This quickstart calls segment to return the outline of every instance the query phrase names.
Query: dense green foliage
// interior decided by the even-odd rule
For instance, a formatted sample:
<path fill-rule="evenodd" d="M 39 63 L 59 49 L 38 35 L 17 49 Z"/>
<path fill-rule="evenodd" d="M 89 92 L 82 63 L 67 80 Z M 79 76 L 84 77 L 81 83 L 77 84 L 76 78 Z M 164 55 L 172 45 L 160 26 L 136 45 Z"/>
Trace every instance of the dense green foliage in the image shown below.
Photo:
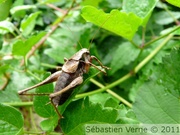
<path fill-rule="evenodd" d="M 180 38 L 180 9 L 179 0 L 167 0 L 168 2 L 153 0 L 97 0 L 96 2 L 91 0 L 41 0 L 37 1 L 29 0 L 0 0 L 0 87 L 0 134 L 6 135 L 39 133 L 54 134 L 61 132 L 70 135 L 79 134 L 85 134 L 84 127 L 87 124 L 137 124 L 141 123 L 158 124 L 180 124 L 180 118 Z M 82 48 L 88 48 L 92 55 L 96 56 L 105 66 L 110 67 L 106 75 L 91 67 L 89 73 L 84 75 L 84 80 L 83 84 L 75 88 L 73 93 L 63 105 L 58 107 L 59 112 L 65 117 L 58 122 L 58 116 L 50 103 L 48 96 L 18 95 L 18 91 L 38 83 L 59 69 L 64 64 L 64 58 L 69 58 Z M 29 91 L 30 94 L 37 93 L 52 93 L 55 85 L 51 83 Z M 93 61 L 97 65 L 99 64 Z"/>

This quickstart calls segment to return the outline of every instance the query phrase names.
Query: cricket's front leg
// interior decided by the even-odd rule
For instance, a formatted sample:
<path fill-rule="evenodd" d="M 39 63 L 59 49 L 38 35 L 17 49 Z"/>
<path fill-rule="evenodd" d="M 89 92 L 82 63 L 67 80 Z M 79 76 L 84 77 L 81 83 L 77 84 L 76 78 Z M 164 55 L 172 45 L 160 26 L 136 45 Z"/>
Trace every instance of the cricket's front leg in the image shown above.
<path fill-rule="evenodd" d="M 109 70 L 110 68 L 105 66 L 101 63 L 99 59 L 94 56 L 91 56 L 91 60 L 93 60 L 93 59 L 97 61 L 100 65 L 102 68 L 107 69 Z"/>
<path fill-rule="evenodd" d="M 17 94 L 22 95 L 26 92 L 37 87 L 50 83 L 51 83 L 57 80 L 60 75 L 61 75 L 62 71 L 58 71 L 54 73 L 48 77 L 43 81 L 31 87 L 24 89 L 20 91 L 17 92 L 19 93 Z"/>

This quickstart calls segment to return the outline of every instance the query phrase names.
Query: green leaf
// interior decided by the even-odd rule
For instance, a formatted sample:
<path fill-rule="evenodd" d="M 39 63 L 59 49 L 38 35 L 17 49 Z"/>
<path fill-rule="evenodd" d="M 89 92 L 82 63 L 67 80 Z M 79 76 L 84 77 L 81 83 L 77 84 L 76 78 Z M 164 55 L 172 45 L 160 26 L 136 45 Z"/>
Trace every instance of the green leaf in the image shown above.
<path fill-rule="evenodd" d="M 10 82 L 8 83 L 10 83 L 7 88 L 7 92 L 9 90 L 11 90 L 17 91 L 24 88 L 24 86 L 27 86 L 31 81 L 31 80 L 30 76 L 26 74 L 22 74 L 21 72 L 14 71 L 11 73 L 11 77 L 12 81 Z"/>
<path fill-rule="evenodd" d="M 17 12 L 30 9 L 36 9 L 38 7 L 35 5 L 19 5 L 21 6 L 16 6 L 12 8 L 11 8 L 10 12 L 12 13 L 10 14 L 15 14 Z"/>
<path fill-rule="evenodd" d="M 5 105 L 1 104 L 0 105 L 0 134 L 5 135 L 13 135 L 20 134 L 21 131 L 22 133 L 23 127 L 24 122 L 22 114 L 16 109 L 10 106 Z"/>
<path fill-rule="evenodd" d="M 80 100 L 73 102 L 69 105 L 64 113 L 64 119 L 61 120 L 61 127 L 64 133 L 68 135 L 80 134 L 84 134 L 84 128 L 85 124 L 90 124 L 111 123 L 111 124 L 113 123 L 115 124 L 117 116 L 117 110 L 109 108 L 103 109 L 101 105 L 100 104 L 96 104 L 89 102 L 88 98 L 84 99 L 86 100 Z M 70 123 L 72 124 L 69 124 Z"/>
<path fill-rule="evenodd" d="M 37 42 L 47 33 L 43 32 L 40 32 L 40 33 L 31 37 L 24 42 L 21 40 L 19 40 L 13 44 L 13 47 L 12 52 L 14 55 L 25 56 Z"/>
<path fill-rule="evenodd" d="M 110 70 L 110 74 L 112 74 L 116 72 L 116 71 L 120 69 L 124 66 L 130 64 L 130 62 L 131 62 L 136 59 L 140 51 L 141 50 L 137 48 L 130 43 L 128 42 L 126 42 L 124 43 L 118 47 L 116 51 L 114 52 L 114 56 L 111 63 L 111 67 L 112 69 Z"/>
<path fill-rule="evenodd" d="M 54 131 L 54 130 L 56 127 L 58 123 L 58 116 L 56 117 L 52 117 L 48 119 L 41 121 L 40 125 L 43 131 Z"/>
<path fill-rule="evenodd" d="M 140 87 L 144 84 L 145 78 L 145 76 L 141 76 L 136 82 L 135 85 L 134 83 L 131 89 L 130 88 L 129 99 L 134 102 L 135 100 L 136 95 L 139 88 Z"/>
<path fill-rule="evenodd" d="M 136 117 L 134 111 L 133 113 L 132 109 L 128 109 L 122 104 L 121 103 L 117 109 L 118 109 L 118 118 L 116 119 L 118 119 L 116 123 L 121 124 L 139 124 L 139 122 Z"/>
<path fill-rule="evenodd" d="M 122 10 L 128 13 L 132 13 L 131 12 L 137 15 L 138 16 L 143 19 L 143 26 L 145 26 L 150 16 L 158 1 L 159 0 L 126 0 L 128 1 L 124 1 L 122 9 L 124 9 Z"/>
<path fill-rule="evenodd" d="M 9 68 L 10 66 L 6 64 L 7 65 L 1 65 L 0 68 L 0 74 L 2 74 L 6 72 Z"/>
<path fill-rule="evenodd" d="M 180 7 L 180 0 L 166 0 L 167 2 L 175 6 Z"/>
<path fill-rule="evenodd" d="M 97 9 L 91 6 L 85 6 L 82 10 L 82 16 L 85 20 L 93 23 L 103 28 L 112 32 L 125 38 L 129 40 L 133 40 L 132 39 L 134 35 L 138 29 L 142 22 L 141 18 L 140 18 L 133 13 L 128 13 L 128 14 L 124 12 L 120 12 L 119 10 L 112 10 L 110 14 L 105 13 L 101 10 L 97 10 Z"/>
<path fill-rule="evenodd" d="M 8 0 L 0 0 L 0 4 L 5 2 L 6 1 Z"/>
<path fill-rule="evenodd" d="M 53 131 L 56 126 L 58 123 L 58 116 L 57 116 L 53 106 L 52 106 L 50 102 L 48 94 L 47 96 L 43 95 L 39 95 L 41 96 L 35 96 L 33 101 L 34 107 L 35 112 L 40 116 L 46 118 L 48 118 L 42 121 L 41 121 L 40 125 L 42 130 L 47 131 Z M 47 84 L 39 87 L 39 88 L 36 89 L 36 93 L 52 93 L 54 88 L 52 82 L 51 84 Z M 47 73 L 44 78 L 48 77 L 51 74 Z"/>
<path fill-rule="evenodd" d="M 165 91 L 165 88 L 152 82 L 146 82 L 139 90 L 139 92 L 136 98 L 136 100 L 133 106 L 133 109 L 139 121 L 140 121 L 143 123 L 154 123 L 159 124 L 163 123 L 170 124 L 176 124 L 180 123 L 180 117 L 179 119 L 180 110 L 180 106 L 179 99 L 170 93 Z"/>
<path fill-rule="evenodd" d="M 16 41 L 13 45 L 12 53 L 15 55 L 25 56 L 27 52 L 21 50 L 25 45 L 25 43 L 21 40 L 17 40 L 19 41 Z"/>
<path fill-rule="evenodd" d="M 110 98 L 110 95 L 106 93 L 96 93 L 98 94 L 94 94 L 90 96 L 89 97 L 90 102 L 94 103 L 98 103 L 102 104 L 103 107 L 106 102 L 107 100 L 108 99 Z"/>
<path fill-rule="evenodd" d="M 89 97 L 89 101 L 93 103 L 98 103 L 105 107 L 108 107 L 117 106 L 119 103 L 120 102 L 107 93 L 98 93 L 90 96 Z"/>
<path fill-rule="evenodd" d="M 16 7 L 18 9 L 19 6 L 23 6 L 24 2 L 24 0 L 16 0 L 18 1 L 14 1 L 14 2 L 11 9 L 10 10 L 11 15 L 15 18 L 23 18 L 26 14 L 26 10 L 20 10 L 16 10 Z"/>
<path fill-rule="evenodd" d="M 176 35 L 180 35 L 180 27 L 178 26 L 173 26 L 175 27 L 170 27 L 166 29 L 164 29 L 161 33 L 161 35 L 167 34 L 169 32 L 175 29 L 177 29 L 172 33 L 170 34 Z"/>
<path fill-rule="evenodd" d="M 165 90 L 169 91 L 172 95 L 178 98 L 180 94 L 176 94 L 179 93 L 180 93 L 180 82 L 179 84 L 180 76 L 180 49 L 178 48 L 174 49 L 171 53 L 172 54 L 163 58 L 163 62 L 162 64 L 158 66 L 158 68 L 156 72 L 154 72 L 156 77 L 158 81 L 158 83 L 160 83 L 165 89 Z"/>
<path fill-rule="evenodd" d="M 42 95 L 40 96 L 35 96 L 33 103 L 34 103 L 34 109 L 38 115 L 40 115 L 42 117 L 47 118 L 52 117 L 56 114 L 55 113 L 54 109 L 50 102 L 49 97 L 49 96 Z M 53 89 L 53 85 L 52 84 L 49 84 L 42 86 L 36 90 L 36 93 L 52 93 Z"/>
<path fill-rule="evenodd" d="M 30 14 L 28 17 L 24 18 L 22 22 L 21 23 L 20 30 L 21 30 L 23 35 L 26 36 L 28 36 L 32 31 L 33 30 L 36 23 L 36 19 L 41 12 L 37 12 Z"/>
<path fill-rule="evenodd" d="M 99 3 L 103 2 L 101 1 L 103 0 L 98 0 L 94 1 L 90 0 L 85 0 L 80 4 L 84 6 L 86 5 L 90 5 L 96 7 L 98 7 Z"/>
<path fill-rule="evenodd" d="M 180 12 L 172 12 L 171 10 L 171 16 L 168 12 L 164 11 L 160 11 L 162 12 L 159 12 L 154 15 L 155 19 L 155 22 L 158 24 L 163 25 L 167 25 L 174 22 L 174 19 L 179 19 L 180 17 Z M 173 15 L 173 19 L 172 17 Z"/>
<path fill-rule="evenodd" d="M 180 104 L 179 100 L 180 92 L 180 87 L 179 83 L 180 79 L 180 66 L 179 68 L 180 62 L 180 49 L 176 49 L 178 50 L 173 50 L 169 56 L 167 56 L 163 59 L 163 63 L 158 65 L 156 69 L 154 67 L 153 73 L 150 78 L 149 81 L 145 82 L 139 89 L 135 102 L 133 106 L 133 109 L 139 121 L 143 122 L 144 123 L 167 123 L 176 124 L 180 123 L 180 116 L 179 118 L 180 110 Z"/>
<path fill-rule="evenodd" d="M 104 107 L 109 107 L 116 108 L 119 104 L 120 103 L 111 98 L 110 98 L 108 99 L 107 99 L 104 105 Z"/>
<path fill-rule="evenodd" d="M 54 109 L 50 102 L 48 94 L 47 96 L 43 95 L 39 95 L 41 96 L 35 96 L 34 99 L 33 104 L 34 102 L 34 109 L 38 115 L 40 115 L 42 117 L 47 118 L 52 117 L 56 114 L 55 113 Z M 52 84 L 47 84 L 39 87 L 39 88 L 36 89 L 36 93 L 52 93 L 53 91 L 53 84 L 51 83 Z M 46 73 L 48 74 L 45 75 L 45 78 L 51 74 Z"/>
<path fill-rule="evenodd" d="M 13 89 L 5 89 L 7 90 L 2 90 L 0 91 L 0 95 L 1 99 L 0 97 L 0 103 L 5 103 L 3 102 L 8 103 L 12 102 L 10 103 L 15 102 L 20 102 L 19 96 L 18 96 L 16 91 Z M 7 86 L 10 87 L 12 86 Z"/>
<path fill-rule="evenodd" d="M 15 29 L 15 28 L 14 24 L 10 22 L 5 20 L 6 21 L 1 21 L 0 24 L 0 31 L 1 29 L 0 33 L 3 34 L 4 34 L 8 32 L 13 33 L 13 32 Z"/>
<path fill-rule="evenodd" d="M 12 0 L 7 0 L 5 1 L 0 3 L 0 21 L 3 21 L 4 20 L 8 17 L 11 5 L 12 5 Z"/>
<path fill-rule="evenodd" d="M 18 96 L 17 91 L 23 89 L 24 87 L 25 86 L 30 85 L 31 79 L 28 75 L 24 74 L 21 73 L 23 72 L 19 72 L 13 71 L 11 74 L 11 81 L 8 81 L 8 84 L 3 91 L 0 91 L 0 98 L 1 96 L 0 101 L 1 103 L 6 102 L 6 103 L 19 102 L 21 101 L 19 95 Z M 9 71 L 12 67 L 10 66 L 9 69 L 10 67 Z M 15 64 L 14 65 L 15 67 Z"/>

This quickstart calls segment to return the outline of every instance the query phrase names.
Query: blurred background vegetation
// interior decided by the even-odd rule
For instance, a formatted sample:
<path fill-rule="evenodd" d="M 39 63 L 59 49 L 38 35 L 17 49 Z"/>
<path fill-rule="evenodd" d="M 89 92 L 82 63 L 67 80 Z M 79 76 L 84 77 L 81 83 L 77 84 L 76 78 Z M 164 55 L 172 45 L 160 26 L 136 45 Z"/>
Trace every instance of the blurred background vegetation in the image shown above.
<path fill-rule="evenodd" d="M 64 62 L 64 58 L 69 58 L 82 48 L 88 48 L 92 55 L 96 56 L 104 65 L 111 68 L 107 72 L 107 76 L 101 73 L 92 78 L 83 85 L 77 92 L 87 94 L 77 95 L 76 98 L 84 98 L 73 102 L 64 111 L 63 116 L 68 119 L 63 119 L 60 124 L 62 129 L 65 133 L 71 134 L 72 129 L 79 129 L 78 125 L 82 125 L 93 120 L 100 123 L 118 123 L 122 124 L 137 123 L 180 123 L 179 119 L 175 121 L 168 120 L 178 116 L 180 109 L 178 108 L 173 112 L 167 112 L 175 116 L 165 116 L 164 121 L 160 118 L 152 122 L 155 115 L 164 116 L 165 111 L 162 112 L 156 109 L 151 109 L 152 105 L 156 106 L 159 102 L 163 104 L 167 104 L 164 100 L 168 101 L 175 106 L 159 106 L 163 110 L 176 107 L 180 104 L 176 100 L 172 102 L 171 97 L 161 98 L 155 96 L 162 95 L 168 91 L 177 98 L 180 90 L 177 83 L 180 78 L 172 77 L 172 75 L 178 75 L 179 50 L 179 26 L 180 10 L 178 6 L 169 4 L 163 0 L 159 1 L 158 0 L 146 1 L 129 0 L 128 2 L 124 0 L 99 0 L 95 1 L 89 0 L 1 0 L 0 3 L 0 90 L 0 103 L 11 105 L 19 108 L 23 114 L 25 123 L 21 118 L 21 123 L 18 129 L 26 129 L 20 133 L 27 131 L 35 131 L 39 132 L 40 130 L 52 132 L 57 124 L 57 118 L 52 118 L 55 114 L 53 113 L 47 116 L 43 116 L 43 110 L 38 110 L 34 113 L 32 100 L 33 96 L 26 96 L 20 97 L 17 93 L 18 91 L 31 86 L 43 80 L 47 73 L 53 73 L 59 70 Z M 167 63 L 177 63 L 173 68 L 162 69 L 168 65 Z M 118 14 L 114 13 L 121 10 L 121 15 L 125 16 L 118 21 Z M 99 115 L 91 117 L 90 113 L 98 110 Z M 49 118 L 47 121 L 42 122 L 39 129 L 39 123 L 42 119 L 41 117 Z M 45 90 L 50 88 L 53 92 L 53 85 L 41 88 Z M 74 121 L 74 123 L 67 128 L 68 120 Z M 43 106 L 38 99 L 37 108 Z M 152 98 L 158 99 L 157 103 L 153 102 Z M 88 118 L 81 121 L 81 112 L 83 117 Z M 150 115 L 149 119 L 141 114 Z M 88 93 L 97 89 L 100 90 L 93 93 Z M 84 103 L 87 110 L 81 108 Z M 98 118 L 104 115 L 102 121 Z M 95 9 L 102 9 L 102 13 Z M 105 86 L 109 88 L 100 89 Z M 120 29 L 120 33 L 115 31 Z M 87 104 L 94 103 L 92 106 Z M 154 91 L 158 92 L 153 95 Z M 74 112 L 71 111 L 73 106 Z M 115 14 L 107 14 L 111 12 Z M 178 50 L 172 52 L 173 49 Z M 146 98 L 144 102 L 142 98 Z M 36 113 L 42 116 L 37 116 Z M 76 123 L 76 118 L 79 118 Z M 112 116 L 108 115 L 115 114 Z M 89 98 L 84 97 L 89 96 Z"/>

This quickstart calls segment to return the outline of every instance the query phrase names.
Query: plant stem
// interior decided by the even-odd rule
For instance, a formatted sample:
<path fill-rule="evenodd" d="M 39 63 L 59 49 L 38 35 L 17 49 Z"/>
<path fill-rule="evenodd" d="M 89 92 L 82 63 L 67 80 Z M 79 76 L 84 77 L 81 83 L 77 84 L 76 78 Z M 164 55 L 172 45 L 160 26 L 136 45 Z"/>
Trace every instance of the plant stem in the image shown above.
<path fill-rule="evenodd" d="M 170 39 L 171 38 L 174 36 L 171 34 L 154 50 L 140 63 L 135 67 L 134 72 L 135 73 L 136 73 L 147 63 L 158 53 L 161 49 Z"/>
<path fill-rule="evenodd" d="M 23 107 L 21 106 L 25 107 L 29 107 L 33 106 L 33 102 L 13 102 L 11 103 L 3 103 L 3 104 L 12 106 L 17 107 Z"/>
<path fill-rule="evenodd" d="M 122 97 L 117 94 L 111 90 L 109 89 L 106 90 L 106 91 L 113 96 L 126 105 L 130 108 L 132 108 L 132 104 L 126 100 Z"/>
<path fill-rule="evenodd" d="M 79 94 L 75 97 L 77 98 L 81 98 L 91 95 L 102 92 L 110 88 L 114 87 L 119 84 L 123 82 L 129 78 L 131 77 L 131 73 L 129 73 L 127 74 L 121 78 L 114 82 L 102 88 L 89 92 L 81 94 Z"/>
<path fill-rule="evenodd" d="M 106 86 L 96 90 L 89 92 L 81 94 L 79 94 L 75 97 L 77 98 L 81 98 L 91 95 L 102 92 L 110 88 L 112 88 L 116 86 L 130 78 L 133 74 L 131 73 L 129 73 L 127 74 L 121 78 L 114 82 Z M 172 38 L 173 35 L 172 34 L 170 35 L 151 53 L 140 63 L 135 67 L 134 72 L 135 73 L 136 73 L 146 64 L 157 54 L 164 45 L 168 42 L 170 38 Z"/>
<path fill-rule="evenodd" d="M 109 89 L 105 90 L 114 97 L 129 107 L 132 108 L 132 104 L 130 103 L 122 97 L 117 94 L 111 90 Z M 90 79 L 90 81 L 101 88 L 104 88 L 105 86 L 97 81 L 93 79 Z"/>
<path fill-rule="evenodd" d="M 178 21 L 179 22 L 177 18 L 176 20 L 176 18 L 169 9 L 165 6 L 163 6 L 165 5 L 161 3 L 161 4 L 164 9 L 172 18 L 177 25 L 178 25 Z"/>
<path fill-rule="evenodd" d="M 55 69 L 61 69 L 62 67 L 54 65 L 53 65 L 46 63 L 41 63 L 41 67 L 42 66 Z"/>
<path fill-rule="evenodd" d="M 139 48 L 139 46 L 135 43 L 132 41 L 128 41 L 137 48 Z"/>
<path fill-rule="evenodd" d="M 150 41 L 143 46 L 146 47 L 155 42 L 158 40 L 159 40 L 167 36 L 168 35 L 169 35 L 180 28 L 180 26 L 178 26 L 176 27 L 169 32 L 157 38 L 155 38 L 155 39 Z"/>
<path fill-rule="evenodd" d="M 29 108 L 29 112 L 31 120 L 32 127 L 34 127 L 34 130 L 37 132 L 38 131 L 35 123 L 35 119 L 33 113 L 32 108 Z"/>
<path fill-rule="evenodd" d="M 39 81 L 42 80 L 31 72 L 32 71 L 27 70 L 28 75 L 29 74 Z"/>

